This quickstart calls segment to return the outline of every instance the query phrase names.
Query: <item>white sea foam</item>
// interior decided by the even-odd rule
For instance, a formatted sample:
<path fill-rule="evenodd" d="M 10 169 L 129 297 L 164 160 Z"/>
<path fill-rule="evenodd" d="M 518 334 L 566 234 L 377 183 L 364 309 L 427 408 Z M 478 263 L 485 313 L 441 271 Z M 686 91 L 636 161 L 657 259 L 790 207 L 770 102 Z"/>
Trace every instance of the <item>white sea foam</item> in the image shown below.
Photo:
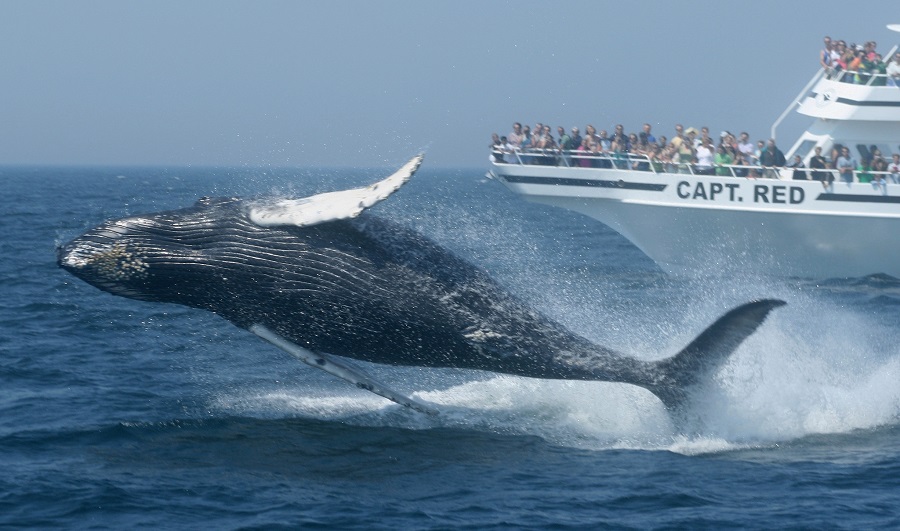
<path fill-rule="evenodd" d="M 787 300 L 736 352 L 711 383 L 697 393 L 686 427 L 677 427 L 656 397 L 647 391 L 630 385 L 598 382 L 545 381 L 473 372 L 472 380 L 448 387 L 434 384 L 441 376 L 428 370 L 386 369 L 380 379 L 440 407 L 441 415 L 430 419 L 336 381 L 323 393 L 303 388 L 268 391 L 249 390 L 218 400 L 219 407 L 245 414 L 271 416 L 288 415 L 415 428 L 439 426 L 538 436 L 561 446 L 598 449 L 637 448 L 696 454 L 775 445 L 814 434 L 844 433 L 898 423 L 900 412 L 900 330 L 887 315 L 869 315 L 866 304 L 848 304 L 843 294 L 799 282 L 744 277 L 740 278 L 703 275 L 694 280 L 641 273 L 604 276 L 591 271 L 560 270 L 573 259 L 546 251 L 551 241 L 515 212 L 466 214 L 438 202 L 428 207 L 434 210 L 453 209 L 451 213 L 404 220 L 488 269 L 499 281 L 545 313 L 596 342 L 642 359 L 660 359 L 676 353 L 725 311 L 757 297 Z M 847 286 L 851 301 L 865 300 L 851 284 Z M 584 268 L 601 255 L 593 253 L 583 260 Z M 496 238 L 483 232 L 486 225 L 493 225 Z M 401 193 L 394 204 L 405 204 Z M 583 236 L 594 243 L 595 234 Z M 451 228 L 442 226 L 450 218 Z"/>
<path fill-rule="evenodd" d="M 264 417 L 293 416 L 340 420 L 367 425 L 388 425 L 411 428 L 448 427 L 537 436 L 561 446 L 595 449 L 624 448 L 666 450 L 690 455 L 772 445 L 814 434 L 843 433 L 897 423 L 900 416 L 900 339 L 889 325 L 873 321 L 871 317 L 804 293 L 775 293 L 789 300 L 789 305 L 774 312 L 768 321 L 742 345 L 714 380 L 698 392 L 696 403 L 690 409 L 687 430 L 678 429 L 660 403 L 650 392 L 630 385 L 600 382 L 550 381 L 473 372 L 473 380 L 444 388 L 411 392 L 414 397 L 436 404 L 442 413 L 436 418 L 426 418 L 381 398 L 353 388 L 337 380 L 322 393 L 303 388 L 261 392 L 250 390 L 216 398 L 216 409 Z M 674 353 L 718 315 L 717 304 L 706 300 L 692 306 L 683 319 L 690 331 L 680 331 L 664 353 L 644 353 L 648 358 Z M 421 370 L 386 369 L 405 390 L 421 386 Z M 633 346 L 644 347 L 660 342 L 660 328 L 640 327 L 633 329 Z M 569 321 L 582 311 L 573 307 Z M 586 319 L 602 321 L 603 316 L 591 315 Z"/>

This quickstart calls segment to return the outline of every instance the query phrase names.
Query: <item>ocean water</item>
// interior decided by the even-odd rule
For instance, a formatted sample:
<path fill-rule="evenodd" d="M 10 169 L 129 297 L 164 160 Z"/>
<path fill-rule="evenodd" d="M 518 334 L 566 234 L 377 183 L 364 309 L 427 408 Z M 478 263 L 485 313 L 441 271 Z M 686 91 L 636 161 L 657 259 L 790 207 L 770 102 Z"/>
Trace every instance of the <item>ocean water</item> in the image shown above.
<path fill-rule="evenodd" d="M 900 528 L 900 281 L 880 275 L 850 279 L 771 279 L 752 274 L 675 278 L 664 275 L 632 245 L 601 224 L 569 212 L 526 203 L 483 175 L 484 169 L 432 170 L 426 165 L 406 187 L 370 212 L 411 225 L 484 269 L 521 298 L 590 339 L 641 358 L 656 359 L 674 354 L 727 309 L 754 298 L 775 297 L 788 301 L 739 350 L 702 393 L 690 430 L 677 429 L 655 397 L 642 389 L 615 383 L 542 381 L 468 371 L 366 366 L 379 378 L 403 392 L 440 404 L 442 415 L 427 418 L 308 367 L 214 315 L 190 308 L 122 299 L 97 290 L 55 267 L 56 247 L 105 219 L 191 205 L 199 196 L 297 196 L 370 183 L 392 169 L 325 170 L 169 168 L 0 168 L 0 294 L 0 528 L 332 528 L 353 529 L 540 528 Z"/>

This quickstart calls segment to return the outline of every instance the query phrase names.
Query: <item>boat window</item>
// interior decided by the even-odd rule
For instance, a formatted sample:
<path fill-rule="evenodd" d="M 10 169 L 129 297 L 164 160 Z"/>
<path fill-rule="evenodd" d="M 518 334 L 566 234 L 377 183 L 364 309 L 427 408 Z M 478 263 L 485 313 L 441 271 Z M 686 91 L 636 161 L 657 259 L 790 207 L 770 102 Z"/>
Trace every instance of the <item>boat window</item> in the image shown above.
<path fill-rule="evenodd" d="M 893 153 L 888 144 L 875 144 L 881 153 L 882 157 L 887 160 L 891 159 L 892 153 Z"/>
<path fill-rule="evenodd" d="M 870 160 L 875 152 L 879 152 L 882 158 L 889 159 L 891 158 L 892 152 L 888 144 L 857 144 L 856 146 L 859 156 L 862 160 Z"/>
<path fill-rule="evenodd" d="M 805 160 L 807 156 L 818 142 L 818 140 L 804 140 L 798 147 L 795 151 L 793 155 L 798 155 Z"/>

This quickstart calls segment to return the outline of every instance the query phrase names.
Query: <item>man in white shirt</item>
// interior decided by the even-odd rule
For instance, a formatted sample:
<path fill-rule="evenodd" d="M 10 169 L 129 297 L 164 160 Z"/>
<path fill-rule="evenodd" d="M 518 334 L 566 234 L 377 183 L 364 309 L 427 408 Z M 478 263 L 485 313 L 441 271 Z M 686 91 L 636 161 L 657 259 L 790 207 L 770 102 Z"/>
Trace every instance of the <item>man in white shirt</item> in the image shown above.
<path fill-rule="evenodd" d="M 742 153 L 744 160 L 748 165 L 756 164 L 754 153 L 754 145 L 750 139 L 748 132 L 741 132 L 737 146 L 740 153 Z"/>
<path fill-rule="evenodd" d="M 711 139 L 707 138 L 705 140 L 701 139 L 700 143 L 696 150 L 696 156 L 697 160 L 696 169 L 697 173 L 703 175 L 714 175 L 714 169 L 713 165 L 714 161 L 714 150 Z"/>
<path fill-rule="evenodd" d="M 894 184 L 900 184 L 900 153 L 894 153 L 892 156 L 892 162 L 888 163 L 887 171 L 891 172 L 891 178 Z"/>

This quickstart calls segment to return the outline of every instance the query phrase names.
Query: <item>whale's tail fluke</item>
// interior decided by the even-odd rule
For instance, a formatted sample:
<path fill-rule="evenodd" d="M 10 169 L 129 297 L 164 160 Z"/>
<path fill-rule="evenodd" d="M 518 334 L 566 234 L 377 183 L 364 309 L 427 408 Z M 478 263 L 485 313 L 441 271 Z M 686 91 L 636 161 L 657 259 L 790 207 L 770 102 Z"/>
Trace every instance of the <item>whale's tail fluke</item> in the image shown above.
<path fill-rule="evenodd" d="M 659 380 L 646 387 L 656 394 L 670 411 L 680 410 L 689 396 L 691 388 L 708 380 L 711 375 L 715 374 L 744 340 L 748 337 L 763 323 L 770 311 L 786 304 L 783 300 L 767 299 L 747 303 L 729 311 L 706 329 L 692 342 L 675 356 L 656 362 L 656 367 L 660 376 Z"/>

